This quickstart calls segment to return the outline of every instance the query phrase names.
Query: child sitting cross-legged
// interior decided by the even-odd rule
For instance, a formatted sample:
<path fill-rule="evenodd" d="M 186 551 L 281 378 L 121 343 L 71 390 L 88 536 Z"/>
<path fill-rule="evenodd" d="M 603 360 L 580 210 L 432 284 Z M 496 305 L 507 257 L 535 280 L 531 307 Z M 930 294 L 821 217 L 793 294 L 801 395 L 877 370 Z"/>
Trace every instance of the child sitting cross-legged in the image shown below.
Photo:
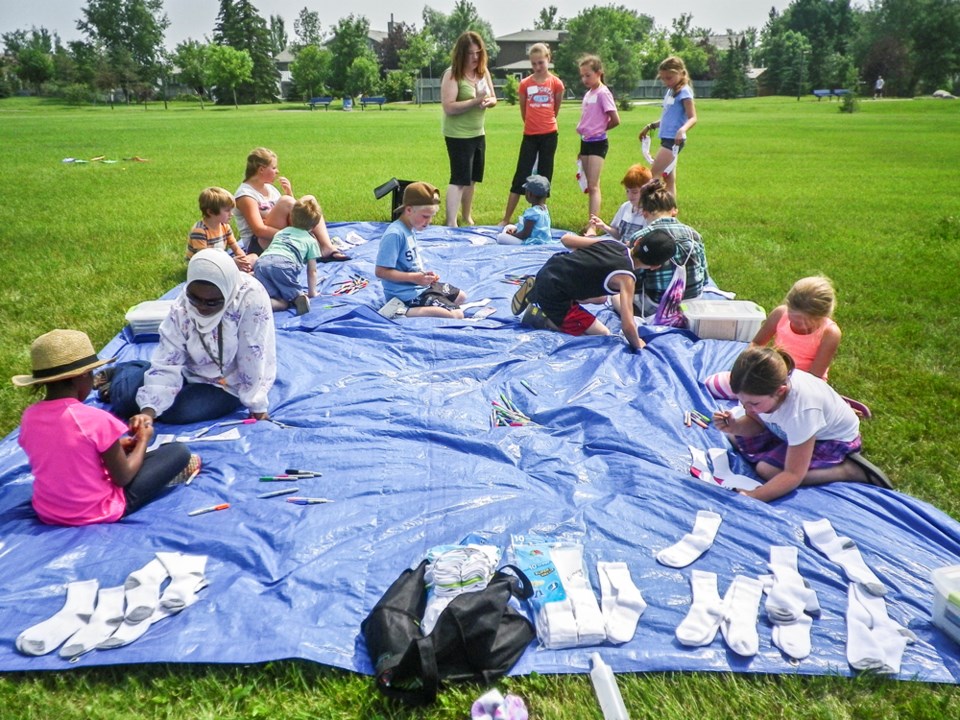
<path fill-rule="evenodd" d="M 199 251 L 205 249 L 229 250 L 239 270 L 243 272 L 252 272 L 253 266 L 257 259 L 257 254 L 244 252 L 234 236 L 230 223 L 230 218 L 235 205 L 234 197 L 225 189 L 220 187 L 207 187 L 199 195 L 199 208 L 203 216 L 193 227 L 189 234 L 185 258 L 188 262 Z"/>
<path fill-rule="evenodd" d="M 168 485 L 182 483 L 200 467 L 200 459 L 180 443 L 167 443 L 148 453 L 147 448 L 153 436 L 152 420 L 132 429 L 104 410 L 84 404 L 94 385 L 93 370 L 112 361 L 98 359 L 88 336 L 81 331 L 57 329 L 40 336 L 30 346 L 32 374 L 15 376 L 11 380 L 16 387 L 45 387 L 45 398 L 24 410 L 18 441 L 25 451 L 34 477 L 32 504 L 40 520 L 47 524 L 73 526 L 114 522 L 134 512 L 152 500 Z"/>
<path fill-rule="evenodd" d="M 416 232 L 426 229 L 439 210 L 440 198 L 438 189 L 433 185 L 423 182 L 414 182 L 405 187 L 399 211 L 399 217 L 386 230 L 381 239 L 376 261 L 375 275 L 382 281 L 385 298 L 388 302 L 396 298 L 406 306 L 406 316 L 413 316 L 463 319 L 464 315 L 459 306 L 467 299 L 463 291 L 448 283 L 441 283 L 437 273 L 425 270 L 420 254 Z"/>
<path fill-rule="evenodd" d="M 538 245 L 554 242 L 551 232 L 551 220 L 546 201 L 550 194 L 550 183 L 547 178 L 539 175 L 530 175 L 523 185 L 526 200 L 531 206 L 522 213 L 517 225 L 508 224 L 497 238 L 497 243 L 503 245 Z"/>
<path fill-rule="evenodd" d="M 320 246 L 311 231 L 317 226 L 323 215 L 315 196 L 305 195 L 293 204 L 290 216 L 290 225 L 275 234 L 272 241 L 263 252 L 254 269 L 254 275 L 266 288 L 274 311 L 286 310 L 293 305 L 297 315 L 302 315 L 310 309 L 308 298 L 317 297 L 317 260 L 320 256 Z M 307 269 L 308 291 L 304 293 L 300 284 L 299 276 L 305 264 Z"/>

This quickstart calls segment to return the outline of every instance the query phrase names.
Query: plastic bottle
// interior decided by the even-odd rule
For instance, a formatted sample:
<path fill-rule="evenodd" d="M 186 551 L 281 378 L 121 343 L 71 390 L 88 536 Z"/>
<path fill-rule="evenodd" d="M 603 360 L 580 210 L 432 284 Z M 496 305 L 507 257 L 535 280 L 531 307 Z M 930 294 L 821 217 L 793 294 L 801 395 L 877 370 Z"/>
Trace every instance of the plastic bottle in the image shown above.
<path fill-rule="evenodd" d="M 612 669 L 603 661 L 599 653 L 595 652 L 591 654 L 592 667 L 590 673 L 592 682 L 603 716 L 604 720 L 629 720 L 629 718 Z"/>

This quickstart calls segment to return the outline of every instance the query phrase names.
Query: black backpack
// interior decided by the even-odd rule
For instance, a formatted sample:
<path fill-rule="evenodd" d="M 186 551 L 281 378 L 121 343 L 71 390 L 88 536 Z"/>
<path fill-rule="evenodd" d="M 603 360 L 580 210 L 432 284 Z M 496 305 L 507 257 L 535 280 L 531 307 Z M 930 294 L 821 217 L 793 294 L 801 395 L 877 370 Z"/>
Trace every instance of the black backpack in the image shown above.
<path fill-rule="evenodd" d="M 497 571 L 485 590 L 457 595 L 441 613 L 432 632 L 424 637 L 420 627 L 427 600 L 424 576 L 428 562 L 424 560 L 416 569 L 407 569 L 392 584 L 361 625 L 362 634 L 375 669 L 376 685 L 385 695 L 413 704 L 426 704 L 434 701 L 441 681 L 477 681 L 489 683 L 508 672 L 536 636 L 534 628 L 524 615 L 508 604 L 511 597 L 526 599 L 532 596 L 532 587 L 523 572 L 511 565 Z M 514 574 L 504 572 L 508 567 Z"/>

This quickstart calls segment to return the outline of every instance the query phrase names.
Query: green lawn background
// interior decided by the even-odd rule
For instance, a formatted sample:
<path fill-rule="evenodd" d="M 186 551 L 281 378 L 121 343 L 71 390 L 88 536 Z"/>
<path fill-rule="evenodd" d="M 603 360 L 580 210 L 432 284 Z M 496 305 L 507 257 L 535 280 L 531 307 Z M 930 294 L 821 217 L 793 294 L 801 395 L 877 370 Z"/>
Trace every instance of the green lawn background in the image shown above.
<path fill-rule="evenodd" d="M 958 343 L 960 291 L 960 104 L 930 100 L 863 102 L 859 113 L 840 114 L 835 103 L 765 98 L 698 102 L 699 121 L 682 156 L 678 180 L 681 218 L 704 235 L 712 275 L 721 286 L 772 310 L 797 278 L 821 272 L 835 280 L 839 301 L 836 318 L 845 334 L 830 380 L 840 391 L 869 403 L 877 417 L 863 426 L 866 454 L 887 470 L 898 487 L 960 518 L 959 446 L 954 425 L 960 411 Z M 234 190 L 242 179 L 246 153 L 260 144 L 274 149 L 297 194 L 316 193 L 330 221 L 387 220 L 389 200 L 375 201 L 371 189 L 391 177 L 426 180 L 444 188 L 447 174 L 438 107 L 396 106 L 362 112 L 307 111 L 296 105 L 201 110 L 194 105 L 80 108 L 20 98 L 0 101 L 0 142 L 5 192 L 0 207 L 0 241 L 5 279 L 0 296 L 0 375 L 29 372 L 29 341 L 53 327 L 83 328 L 100 348 L 121 329 L 128 307 L 157 296 L 183 279 L 185 234 L 198 217 L 195 198 L 207 184 Z M 397 710 L 374 695 L 368 680 L 299 661 L 252 667 L 155 666 L 0 676 L 0 718 L 145 717 L 463 718 L 481 687 L 446 691 L 436 707 L 420 712 Z M 621 676 L 628 707 L 635 718 L 831 718 L 958 717 L 960 698 L 955 688 L 869 679 L 754 677 L 708 674 Z M 477 192 L 474 219 L 483 225 L 500 220 L 520 140 L 518 109 L 502 104 L 487 113 L 488 174 Z M 533 677 L 501 683 L 526 698 L 534 718 L 600 718 L 586 677 Z M 560 117 L 561 137 L 550 207 L 555 227 L 578 228 L 586 221 L 586 202 L 574 179 L 578 106 L 565 104 Z M 654 105 L 623 112 L 623 125 L 613 131 L 603 181 L 603 215 L 609 220 L 624 197 L 619 181 L 629 164 L 641 160 L 636 132 L 659 115 Z M 0 382 L 0 433 L 14 429 L 31 396 Z M 61 159 L 103 156 L 119 163 L 63 164 Z M 122 161 L 136 155 L 150 162 Z"/>

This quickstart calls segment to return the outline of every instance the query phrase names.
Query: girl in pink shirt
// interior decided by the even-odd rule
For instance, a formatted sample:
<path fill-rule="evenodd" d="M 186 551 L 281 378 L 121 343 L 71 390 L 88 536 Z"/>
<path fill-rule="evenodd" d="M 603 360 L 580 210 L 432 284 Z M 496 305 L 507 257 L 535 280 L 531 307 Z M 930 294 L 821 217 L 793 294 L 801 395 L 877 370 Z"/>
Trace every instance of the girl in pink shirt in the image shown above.
<path fill-rule="evenodd" d="M 581 119 L 576 130 L 582 136 L 578 161 L 582 165 L 587 185 L 586 192 L 589 196 L 589 217 L 599 216 L 601 207 L 601 199 L 600 177 L 609 147 L 606 132 L 620 125 L 620 120 L 613 95 L 603 82 L 604 77 L 602 63 L 598 57 L 589 55 L 579 59 L 580 76 L 582 83 L 588 89 L 583 99 Z"/>
<path fill-rule="evenodd" d="M 99 360 L 87 335 L 76 330 L 54 330 L 37 338 L 31 346 L 32 374 L 14 376 L 11 381 L 18 387 L 45 386 L 45 398 L 26 409 L 23 415 L 18 442 L 25 449 L 34 478 L 32 504 L 40 520 L 48 524 L 75 526 L 116 521 L 138 509 L 151 500 L 167 485 L 185 481 L 190 474 L 199 470 L 200 459 L 180 443 L 170 443 L 148 453 L 146 449 L 153 435 L 152 423 L 141 425 L 132 437 L 127 435 L 127 426 L 108 412 L 83 403 L 93 388 L 93 370 L 112 360 Z"/>

